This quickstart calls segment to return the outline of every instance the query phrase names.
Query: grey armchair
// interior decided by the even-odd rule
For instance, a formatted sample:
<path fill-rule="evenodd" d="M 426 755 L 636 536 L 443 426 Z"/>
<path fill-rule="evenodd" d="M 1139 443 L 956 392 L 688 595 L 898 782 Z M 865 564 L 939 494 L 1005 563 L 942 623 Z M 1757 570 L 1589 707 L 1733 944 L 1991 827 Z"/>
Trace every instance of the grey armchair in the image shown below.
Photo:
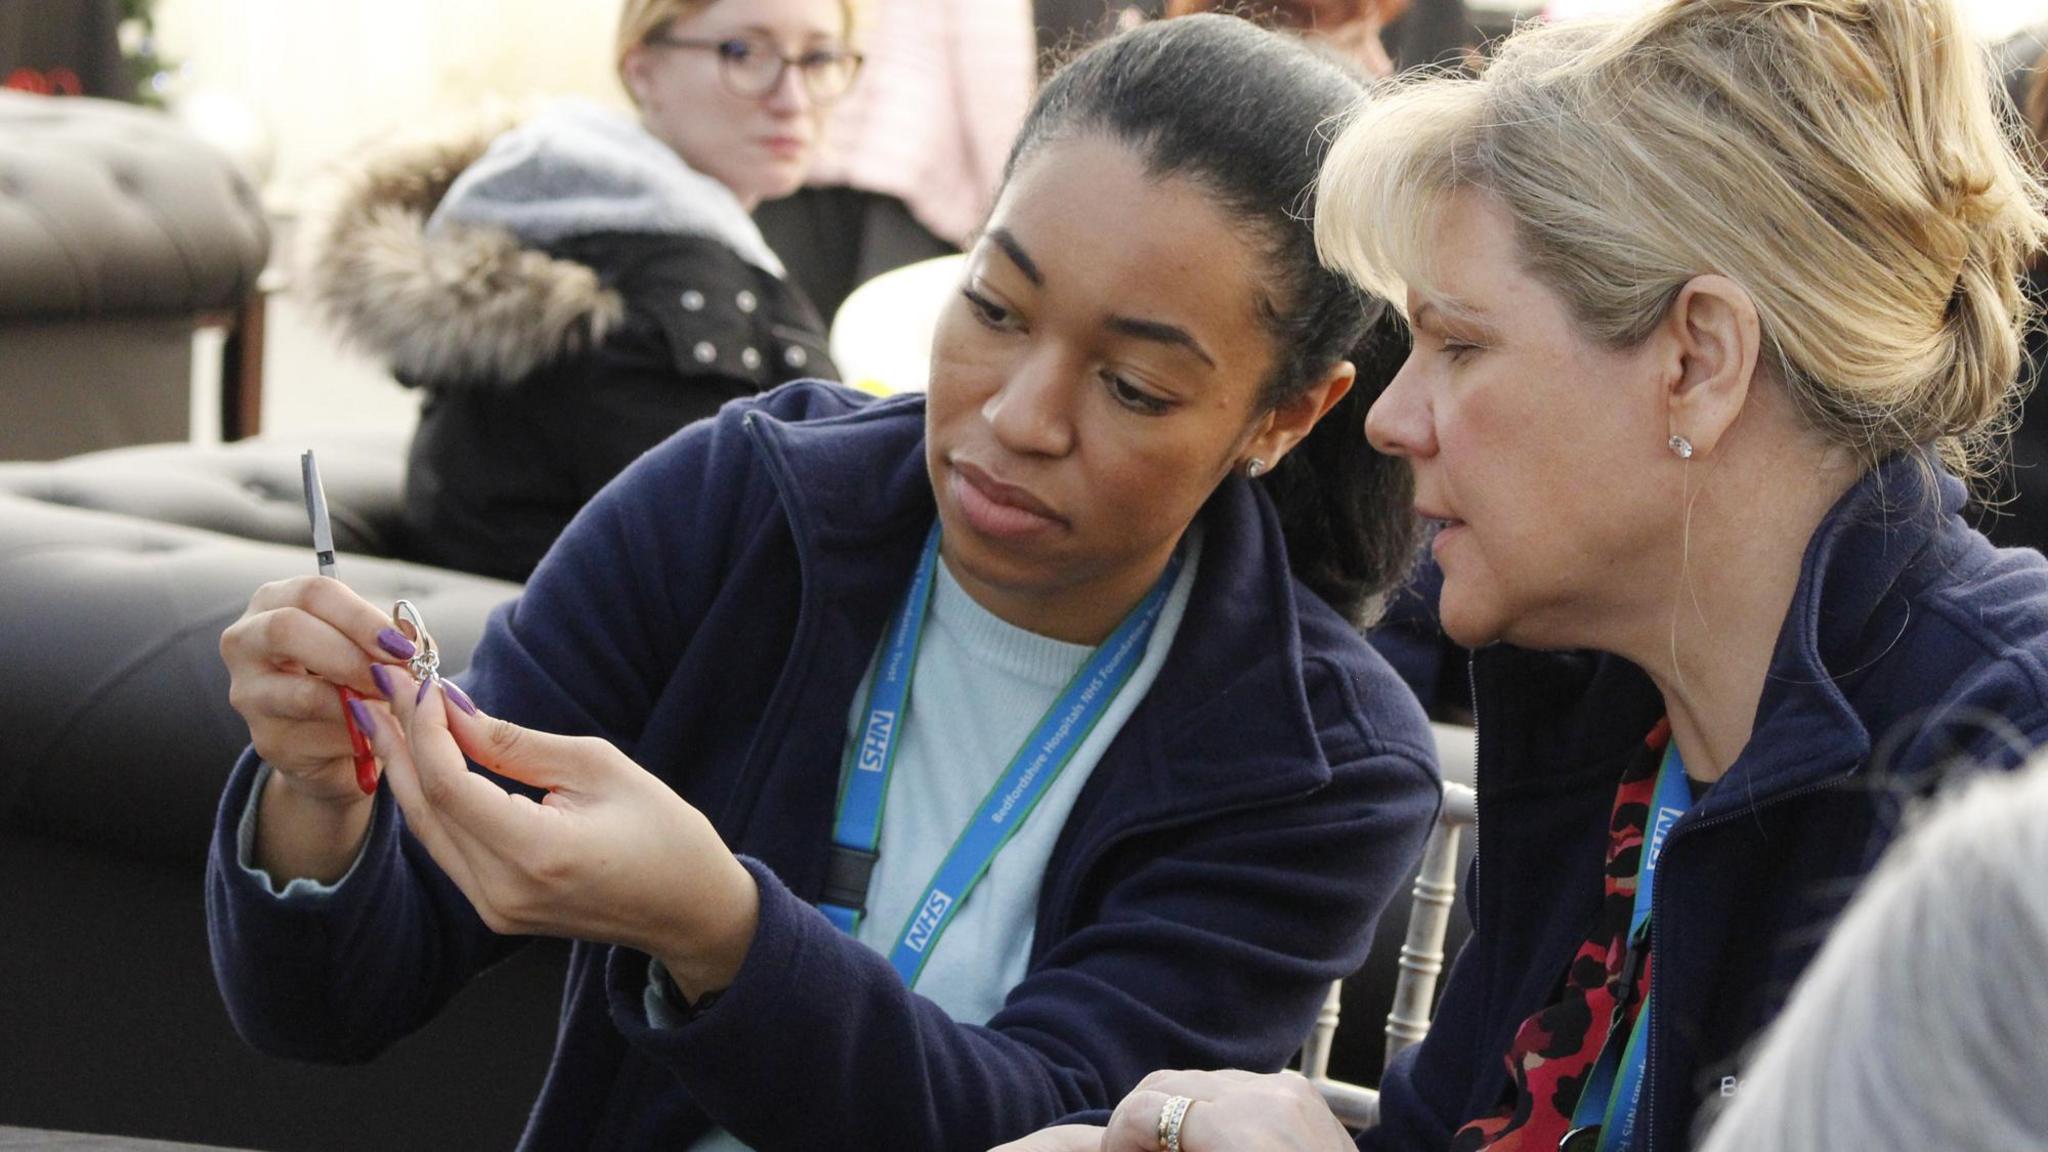
<path fill-rule="evenodd" d="M 231 333 L 224 397 L 234 409 L 227 423 L 231 437 L 254 421 L 241 411 L 259 395 L 260 311 L 252 308 L 270 240 L 256 195 L 225 157 L 161 112 L 91 98 L 51 97 L 0 90 L 0 349 L 0 459 L 52 459 L 101 448 L 187 438 L 190 420 L 193 331 L 201 324 L 223 324 Z"/>

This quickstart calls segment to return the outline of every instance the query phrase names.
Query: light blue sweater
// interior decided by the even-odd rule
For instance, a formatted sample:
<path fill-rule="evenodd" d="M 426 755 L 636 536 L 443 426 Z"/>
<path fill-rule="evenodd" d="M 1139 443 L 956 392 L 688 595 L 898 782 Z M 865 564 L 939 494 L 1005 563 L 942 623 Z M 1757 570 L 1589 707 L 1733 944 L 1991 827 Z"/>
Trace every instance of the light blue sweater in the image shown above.
<path fill-rule="evenodd" d="M 888 787 L 879 851 L 857 940 L 886 956 L 941 862 L 1026 738 L 1094 649 L 1040 636 L 1006 623 L 976 603 L 941 563 L 913 680 L 903 735 Z M 992 1017 L 1025 974 L 1044 868 L 1076 799 L 1105 750 L 1156 678 L 1177 633 L 1198 568 L 1201 532 L 1199 524 L 1186 536 L 1187 561 L 1169 594 L 1142 660 L 1117 698 L 954 916 L 914 987 L 961 1023 L 981 1023 Z M 872 664 L 847 714 L 848 742 L 858 740 L 874 670 Z M 720 1129 L 691 1144 L 690 1152 L 747 1152 L 747 1146 Z M 651 985 L 646 996 L 650 1021 L 658 1027 L 679 1022 L 675 1010 Z"/>

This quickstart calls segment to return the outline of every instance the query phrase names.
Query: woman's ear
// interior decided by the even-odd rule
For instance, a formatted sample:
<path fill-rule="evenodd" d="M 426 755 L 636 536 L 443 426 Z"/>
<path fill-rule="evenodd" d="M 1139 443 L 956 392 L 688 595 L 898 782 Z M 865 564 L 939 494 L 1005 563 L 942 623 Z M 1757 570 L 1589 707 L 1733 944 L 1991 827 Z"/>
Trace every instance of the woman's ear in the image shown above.
<path fill-rule="evenodd" d="M 1748 402 L 1760 352 L 1760 319 L 1753 300 L 1737 282 L 1719 275 L 1696 276 L 1682 287 L 1663 325 L 1676 355 L 1667 396 L 1669 434 L 1690 443 L 1692 455 L 1710 457 Z"/>
<path fill-rule="evenodd" d="M 1252 459 L 1260 460 L 1264 470 L 1269 470 L 1306 437 L 1320 419 L 1345 398 L 1355 383 L 1357 372 L 1354 364 L 1348 360 L 1338 362 L 1313 383 L 1267 413 L 1240 453 L 1239 466 Z"/>
<path fill-rule="evenodd" d="M 643 109 L 647 107 L 652 87 L 650 72 L 653 65 L 654 52 L 645 45 L 637 45 L 627 50 L 620 60 L 619 72 L 621 79 L 636 107 Z"/>

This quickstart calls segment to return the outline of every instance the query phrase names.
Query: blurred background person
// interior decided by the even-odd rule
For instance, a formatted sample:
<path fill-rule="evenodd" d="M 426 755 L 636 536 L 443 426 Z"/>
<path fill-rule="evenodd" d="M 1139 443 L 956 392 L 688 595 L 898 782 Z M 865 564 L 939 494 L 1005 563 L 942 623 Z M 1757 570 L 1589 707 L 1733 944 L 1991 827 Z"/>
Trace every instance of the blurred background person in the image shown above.
<path fill-rule="evenodd" d="M 344 338 L 376 355 L 401 382 L 425 391 L 407 465 L 407 548 L 422 561 L 522 581 L 582 504 L 638 454 L 727 401 L 800 376 L 833 376 L 822 323 L 748 215 L 761 202 L 796 190 L 816 155 L 828 106 L 851 87 L 861 60 L 850 46 L 852 7 L 846 0 L 626 0 L 616 36 L 617 71 L 638 116 L 565 101 L 502 133 L 478 132 L 381 151 L 355 171 L 310 234 L 303 259 L 307 294 Z"/>
<path fill-rule="evenodd" d="M 833 108 L 822 148 L 804 189 L 792 196 L 763 206 L 755 216 L 770 242 L 829 323 L 853 287 L 902 265 L 959 252 L 989 210 L 1006 155 L 1022 123 L 1035 87 L 1037 43 L 1030 0 L 863 0 L 859 40 L 867 55 L 861 83 Z"/>
<path fill-rule="evenodd" d="M 2039 416 L 2043 410 L 2034 395 L 2048 351 L 2048 328 L 2038 323 L 2028 329 L 2021 368 L 2020 404 L 2015 414 L 2008 470 L 1999 476 L 1989 513 L 1979 517 L 1984 532 L 2001 545 L 2048 549 L 2048 420 Z M 1995 54 L 2006 92 L 2020 113 L 2022 153 L 2038 172 L 2048 168 L 2048 22 L 2023 29 L 1998 45 Z M 2028 270 L 2027 291 L 2038 302 L 2048 293 L 2048 260 L 2038 253 Z"/>
<path fill-rule="evenodd" d="M 1983 777 L 1935 805 L 1923 823 L 1895 845 L 1843 918 L 1729 1094 L 1725 1111 L 1710 1126 L 1700 1152 L 1995 1152 L 2040 1146 L 2048 1125 L 2048 964 L 2048 887 L 2048 756 L 2036 755 L 2022 774 Z"/>
<path fill-rule="evenodd" d="M 1383 78 L 1394 73 L 1395 64 L 1380 37 L 1386 23 L 1406 11 L 1409 0 L 1256 0 L 1252 4 L 1238 0 L 1167 0 L 1165 15 L 1171 17 L 1211 11 L 1232 12 L 1264 25 L 1293 32 L 1375 78 Z"/>
<path fill-rule="evenodd" d="M 1481 38 L 1462 0 L 1165 0 L 1164 15 L 1171 17 L 1211 11 L 1230 12 L 1272 28 L 1292 31 L 1372 77 L 1379 79 L 1410 68 L 1430 66 L 1466 67 Z"/>
<path fill-rule="evenodd" d="M 1381 36 L 1399 70 L 1429 67 L 1446 67 L 1470 70 L 1476 67 L 1482 44 L 1487 38 L 1473 10 L 1462 0 L 1411 0 L 1403 14 L 1390 18 Z M 1488 13 L 1496 23 L 1506 24 L 1513 14 Z M 1498 27 L 1493 35 L 1505 35 L 1507 27 Z"/>

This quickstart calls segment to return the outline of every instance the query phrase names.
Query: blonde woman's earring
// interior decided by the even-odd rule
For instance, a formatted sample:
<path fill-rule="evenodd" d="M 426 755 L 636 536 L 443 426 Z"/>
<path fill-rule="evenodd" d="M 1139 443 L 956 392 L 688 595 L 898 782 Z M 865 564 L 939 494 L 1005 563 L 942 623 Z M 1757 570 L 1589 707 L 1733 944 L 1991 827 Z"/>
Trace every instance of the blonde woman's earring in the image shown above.
<path fill-rule="evenodd" d="M 1668 441 L 1668 445 L 1673 453 L 1681 459 L 1690 459 L 1694 453 L 1694 448 L 1690 441 L 1681 435 L 1672 435 Z"/>
<path fill-rule="evenodd" d="M 1249 478 L 1256 478 L 1266 472 L 1268 465 L 1263 459 L 1254 457 L 1248 460 L 1245 466 L 1245 475 Z"/>

